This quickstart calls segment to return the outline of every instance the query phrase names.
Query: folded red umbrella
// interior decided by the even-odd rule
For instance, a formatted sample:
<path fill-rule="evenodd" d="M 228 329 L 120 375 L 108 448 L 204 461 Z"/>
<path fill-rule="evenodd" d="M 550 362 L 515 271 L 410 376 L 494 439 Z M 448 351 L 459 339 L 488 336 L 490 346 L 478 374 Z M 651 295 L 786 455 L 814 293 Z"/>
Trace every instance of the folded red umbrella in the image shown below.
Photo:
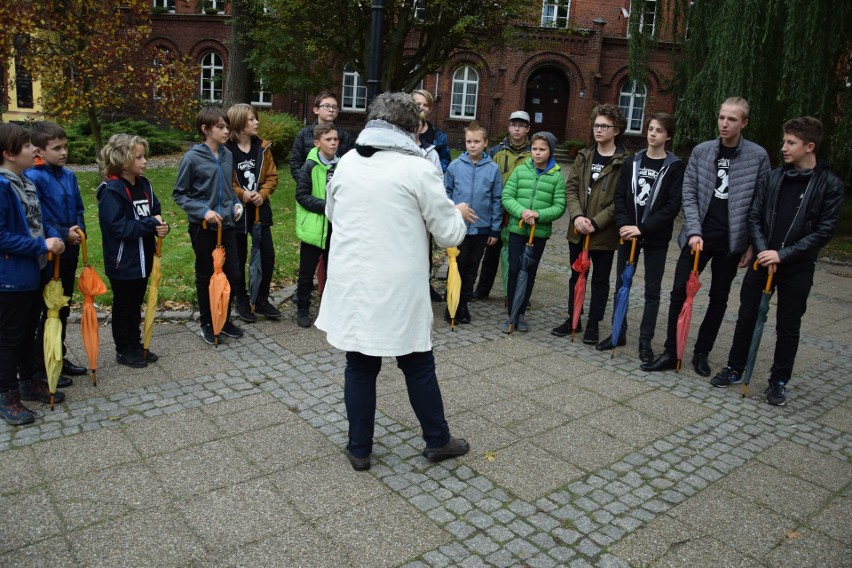
<path fill-rule="evenodd" d="M 572 329 L 571 340 L 573 340 L 580 321 L 580 317 L 583 309 L 587 280 L 587 274 L 591 264 L 589 256 L 589 248 L 590 234 L 586 234 L 583 250 L 571 266 L 572 270 L 579 273 L 578 279 L 575 285 L 574 294 L 574 300 L 572 308 Z"/>
<path fill-rule="evenodd" d="M 694 298 L 701 286 L 699 279 L 698 267 L 701 247 L 697 247 L 694 252 L 694 262 L 693 269 L 690 273 L 686 286 L 686 300 L 685 300 L 677 320 L 676 345 L 677 354 L 676 372 L 680 370 L 681 363 L 685 349 L 692 317 Z"/>

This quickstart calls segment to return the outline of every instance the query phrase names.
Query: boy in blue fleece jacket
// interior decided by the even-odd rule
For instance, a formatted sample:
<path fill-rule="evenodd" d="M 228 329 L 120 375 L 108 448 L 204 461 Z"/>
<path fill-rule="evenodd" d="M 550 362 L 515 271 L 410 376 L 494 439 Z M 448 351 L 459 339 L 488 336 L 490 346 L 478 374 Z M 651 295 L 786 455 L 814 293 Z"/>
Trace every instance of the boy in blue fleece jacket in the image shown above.
<path fill-rule="evenodd" d="M 502 221 L 502 176 L 499 168 L 485 151 L 488 143 L 487 130 L 476 122 L 471 122 L 465 129 L 465 143 L 467 151 L 449 164 L 444 179 L 447 195 L 455 204 L 468 203 L 475 213 L 476 218 L 467 229 L 466 237 L 459 247 L 458 265 L 461 278 L 461 291 L 457 317 L 458 323 L 470 323 L 471 319 L 467 304 L 472 299 L 479 263 L 486 246 L 493 245 L 499 240 Z M 445 320 L 450 321 L 449 312 L 445 311 Z"/>

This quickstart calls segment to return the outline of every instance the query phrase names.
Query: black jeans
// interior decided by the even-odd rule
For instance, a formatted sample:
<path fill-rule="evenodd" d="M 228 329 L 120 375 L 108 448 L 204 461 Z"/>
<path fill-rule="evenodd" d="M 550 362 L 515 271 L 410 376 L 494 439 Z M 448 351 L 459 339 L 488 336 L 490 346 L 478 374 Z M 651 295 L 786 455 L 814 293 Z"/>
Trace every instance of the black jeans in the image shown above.
<path fill-rule="evenodd" d="M 489 295 L 498 271 L 501 251 L 503 247 L 502 237 L 495 244 L 490 246 L 486 245 L 483 256 L 479 276 L 479 280 L 474 289 L 484 296 Z"/>
<path fill-rule="evenodd" d="M 460 305 L 464 305 L 468 303 L 472 297 L 480 260 L 487 246 L 488 234 L 482 235 L 467 235 L 458 247 L 459 253 L 457 260 L 461 281 Z"/>
<path fill-rule="evenodd" d="M 725 314 L 732 281 L 736 275 L 740 256 L 736 255 L 728 256 L 726 239 L 725 239 L 718 242 L 705 241 L 699 260 L 698 270 L 701 274 L 705 267 L 710 264 L 712 273 L 709 292 L 709 301 L 706 313 L 699 330 L 697 339 L 694 346 L 694 353 L 709 354 L 713 347 Z M 669 310 L 665 351 L 674 357 L 676 354 L 677 320 L 686 298 L 686 285 L 693 266 L 694 257 L 689 246 L 682 249 L 676 266 Z"/>
<path fill-rule="evenodd" d="M 41 290 L 19 292 L 0 292 L 0 393 L 18 389 L 18 375 L 24 380 L 32 379 L 36 372 L 35 336 L 43 303 Z"/>
<path fill-rule="evenodd" d="M 508 315 L 512 315 L 514 299 L 516 293 L 517 279 L 521 269 L 521 260 L 529 240 L 528 237 L 510 233 L 508 246 L 509 260 L 508 284 L 507 289 L 508 294 L 507 299 Z M 518 315 L 524 315 L 529 302 L 535 281 L 538 267 L 548 239 L 533 237 L 533 259 L 528 268 L 528 279 L 522 305 L 518 311 Z"/>
<path fill-rule="evenodd" d="M 261 226 L 260 253 L 262 275 L 257 298 L 257 303 L 262 303 L 268 299 L 274 268 L 275 255 L 271 230 L 271 226 Z M 249 255 L 248 238 L 250 234 L 235 231 L 235 236 L 238 258 L 239 281 L 231 284 L 234 290 L 233 296 L 239 302 L 249 302 L 249 295 L 247 289 L 246 265 Z"/>
<path fill-rule="evenodd" d="M 599 322 L 603 319 L 609 295 L 609 279 L 615 254 L 615 250 L 589 250 L 591 265 L 589 269 L 591 285 L 591 296 L 589 302 L 589 311 L 588 322 Z M 571 276 L 569 280 L 569 312 L 573 309 L 575 286 L 580 274 L 572 269 Z M 577 243 L 569 242 L 570 263 L 573 264 L 583 250 L 583 239 Z"/>
<path fill-rule="evenodd" d="M 113 293 L 112 333 L 117 353 L 126 354 L 142 349 L 140 328 L 141 318 L 140 308 L 144 300 L 148 282 L 148 277 L 130 280 L 118 280 L 110 278 L 110 283 Z"/>
<path fill-rule="evenodd" d="M 667 248 L 647 248 L 637 242 L 636 253 L 634 260 L 637 264 L 640 256 L 644 259 L 643 265 L 645 290 L 643 315 L 641 320 L 639 337 L 640 341 L 651 341 L 654 337 L 660 303 L 662 278 L 664 273 L 667 255 Z M 622 273 L 629 259 L 632 244 L 628 241 L 619 247 L 616 263 L 617 278 L 615 296 L 622 285 Z M 626 329 L 626 322 L 622 329 Z M 634 272 L 634 283 L 636 278 Z"/>
<path fill-rule="evenodd" d="M 297 300 L 297 307 L 300 309 L 306 309 L 310 307 L 313 287 L 313 278 L 321 256 L 327 273 L 329 249 L 324 249 L 301 241 L 300 250 L 300 257 L 296 296 Z"/>
<path fill-rule="evenodd" d="M 196 286 L 201 326 L 212 326 L 209 290 L 210 279 L 214 272 L 212 254 L 217 245 L 217 230 L 213 229 L 203 229 L 201 225 L 191 223 L 188 229 L 195 255 Z M 238 253 L 236 247 L 235 230 L 231 228 L 222 230 L 222 244 L 225 249 L 225 260 L 223 271 L 232 287 L 226 321 L 230 321 L 230 317 L 235 283 L 239 280 Z"/>
<path fill-rule="evenodd" d="M 344 397 L 349 427 L 349 440 L 347 448 L 355 457 L 367 457 L 372 453 L 376 406 L 376 379 L 381 369 L 382 357 L 371 356 L 356 352 L 346 352 L 347 365 L 345 371 Z M 450 433 L 445 417 L 441 394 L 436 375 L 433 351 L 412 353 L 396 357 L 398 366 L 404 374 L 410 403 L 420 423 L 427 447 L 433 448 L 445 445 L 450 440 Z"/>
<path fill-rule="evenodd" d="M 773 279 L 772 287 L 777 291 L 776 332 L 777 336 L 773 362 L 770 372 L 770 382 L 787 383 L 791 377 L 799 344 L 801 321 L 807 307 L 807 299 L 813 283 L 815 265 L 813 261 L 806 260 L 787 265 L 781 264 Z M 756 271 L 749 267 L 740 291 L 740 306 L 733 341 L 727 364 L 734 369 L 741 370 L 745 368 L 749 350 L 758 314 L 758 310 L 768 273 L 767 268 L 759 266 Z"/>

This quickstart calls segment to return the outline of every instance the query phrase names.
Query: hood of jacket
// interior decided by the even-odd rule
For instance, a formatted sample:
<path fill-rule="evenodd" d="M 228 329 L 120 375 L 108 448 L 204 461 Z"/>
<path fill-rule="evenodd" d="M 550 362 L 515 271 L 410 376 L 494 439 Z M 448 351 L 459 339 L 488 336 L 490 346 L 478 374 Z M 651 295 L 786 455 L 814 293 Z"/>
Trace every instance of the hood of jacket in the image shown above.
<path fill-rule="evenodd" d="M 413 133 L 407 132 L 401 128 L 383 120 L 370 120 L 357 138 L 355 145 L 356 151 L 363 156 L 369 156 L 379 150 L 388 150 L 421 157 L 425 157 L 425 152 L 415 142 Z"/>

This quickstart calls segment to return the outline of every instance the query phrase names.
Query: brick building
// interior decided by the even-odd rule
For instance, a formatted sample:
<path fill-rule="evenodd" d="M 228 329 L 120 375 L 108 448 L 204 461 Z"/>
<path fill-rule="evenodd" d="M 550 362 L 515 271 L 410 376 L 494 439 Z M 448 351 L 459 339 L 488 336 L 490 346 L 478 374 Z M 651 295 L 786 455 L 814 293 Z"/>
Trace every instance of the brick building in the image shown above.
<path fill-rule="evenodd" d="M 660 40 L 649 55 L 650 77 L 646 84 L 635 84 L 628 79 L 628 14 L 630 9 L 641 9 L 643 29 L 653 32 L 658 28 L 662 3 L 655 0 L 535 0 L 541 3 L 540 22 L 530 22 L 523 30 L 538 48 L 531 51 L 507 50 L 489 55 L 459 49 L 440 71 L 424 78 L 423 87 L 437 95 L 433 118 L 447 133 L 453 147 L 460 147 L 464 125 L 474 119 L 486 125 L 495 137 L 506 131 L 506 119 L 513 110 L 525 109 L 533 119 L 533 130 L 550 130 L 561 140 L 572 138 L 591 140 L 589 113 L 596 101 L 620 104 L 629 122 L 625 140 L 629 146 L 642 145 L 641 130 L 645 112 L 674 110 L 674 101 L 665 88 L 671 75 L 671 44 Z M 154 6 L 152 44 L 192 58 L 199 67 L 199 92 L 205 100 L 221 100 L 222 78 L 228 61 L 227 40 L 230 31 L 226 16 L 227 5 L 220 0 L 210 0 L 207 13 L 196 13 L 194 4 L 172 0 L 152 0 Z M 331 86 L 340 94 L 341 111 L 339 120 L 349 131 L 358 132 L 363 125 L 366 106 L 366 79 L 353 72 L 341 71 L 339 84 Z M 274 94 L 257 90 L 253 96 L 253 104 L 312 119 L 309 98 L 302 94 Z"/>

